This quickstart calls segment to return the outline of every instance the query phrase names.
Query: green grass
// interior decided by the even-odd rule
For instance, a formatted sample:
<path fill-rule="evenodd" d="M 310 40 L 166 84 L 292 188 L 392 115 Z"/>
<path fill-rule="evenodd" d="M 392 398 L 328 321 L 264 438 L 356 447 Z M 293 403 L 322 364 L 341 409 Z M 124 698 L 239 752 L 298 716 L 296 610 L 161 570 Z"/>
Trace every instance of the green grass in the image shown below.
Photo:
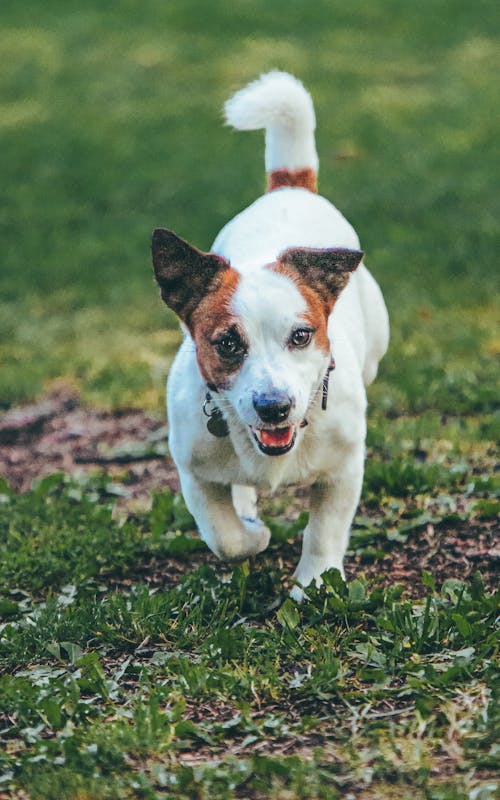
<path fill-rule="evenodd" d="M 22 496 L 0 485 L 0 757 L 0 790 L 24 800 L 101 800 L 114 798 L 330 800 L 346 796 L 375 800 L 492 800 L 498 790 L 497 599 L 480 575 L 436 581 L 431 545 L 428 567 L 402 585 L 386 574 L 387 557 L 397 546 L 414 552 L 422 532 L 471 531 L 481 548 L 481 532 L 494 526 L 499 510 L 496 462 L 499 336 L 496 306 L 500 167 L 496 108 L 500 23 L 496 2 L 439 2 L 295 0 L 133 2 L 27 2 L 0 9 L 0 137 L 2 146 L 0 309 L 0 407 L 35 397 L 61 379 L 77 387 L 89 404 L 164 409 L 164 378 L 180 337 L 176 320 L 162 306 L 151 277 L 149 231 L 163 224 L 205 249 L 225 222 L 261 193 L 264 184 L 262 134 L 235 134 L 222 126 L 221 105 L 230 93 L 265 70 L 278 67 L 298 74 L 313 94 L 317 110 L 321 189 L 353 222 L 390 307 L 392 345 L 372 390 L 363 503 L 353 527 L 349 557 L 359 565 L 355 578 L 345 585 L 334 571 L 300 608 L 288 598 L 290 566 L 297 562 L 297 536 L 307 517 L 290 520 L 288 496 L 267 501 L 272 546 L 255 564 L 217 565 L 197 537 L 182 498 L 164 492 L 154 497 L 151 510 L 125 514 L 114 506 L 124 487 L 104 474 L 79 480 L 53 475 Z"/>
<path fill-rule="evenodd" d="M 212 565 L 180 497 L 167 492 L 155 496 L 151 510 L 128 518 L 112 513 L 123 486 L 102 474 L 77 481 L 56 475 L 42 481 L 27 495 L 14 495 L 5 484 L 0 495 L 0 730 L 6 747 L 1 759 L 6 787 L 26 790 L 31 798 L 236 797 L 338 798 L 346 788 L 369 797 L 468 798 L 472 790 L 485 798 L 494 798 L 495 730 L 498 725 L 495 686 L 498 669 L 498 597 L 486 590 L 479 571 L 469 580 L 446 579 L 439 587 L 429 571 L 421 573 L 420 599 L 408 595 L 405 585 L 362 575 L 346 584 L 336 571 L 324 575 L 324 588 L 309 590 L 310 599 L 300 607 L 287 598 L 288 561 L 297 559 L 295 537 L 305 518 L 288 525 L 275 515 L 270 520 L 273 536 L 269 551 L 254 564 Z M 410 473 L 407 460 L 388 469 L 375 460 L 367 474 L 364 498 L 370 517 L 356 516 L 349 554 L 370 560 L 431 522 L 436 528 L 498 513 L 495 482 L 469 473 L 415 466 Z M 173 579 L 163 572 L 172 559 L 181 567 Z M 409 480 L 418 487 L 409 496 L 400 490 Z M 453 500 L 463 499 L 460 514 L 454 511 Z"/>

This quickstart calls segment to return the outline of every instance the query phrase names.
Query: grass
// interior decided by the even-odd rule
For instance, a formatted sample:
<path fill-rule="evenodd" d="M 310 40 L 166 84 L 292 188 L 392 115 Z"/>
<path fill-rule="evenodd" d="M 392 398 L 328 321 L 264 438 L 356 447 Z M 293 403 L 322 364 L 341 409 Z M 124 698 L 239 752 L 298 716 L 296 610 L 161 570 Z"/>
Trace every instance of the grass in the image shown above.
<path fill-rule="evenodd" d="M 439 585 L 431 572 L 423 571 L 417 587 L 396 582 L 378 568 L 344 583 L 336 570 L 324 575 L 325 587 L 310 591 L 310 601 L 299 607 L 287 597 L 287 577 L 297 556 L 296 533 L 306 520 L 286 523 L 277 509 L 268 508 L 273 536 L 269 551 L 255 564 L 217 565 L 193 532 L 193 521 L 178 494 L 155 494 L 151 510 L 127 516 L 112 513 L 123 486 L 103 474 L 75 480 L 58 474 L 39 482 L 29 494 L 16 495 L 5 484 L 0 495 L 0 618 L 0 731 L 6 747 L 1 758 L 4 785 L 34 798 L 235 797 L 338 798 L 346 791 L 368 797 L 466 798 L 495 796 L 498 650 L 498 599 L 477 571 L 467 580 L 448 578 Z M 349 554 L 368 563 L 378 558 L 431 522 L 438 529 L 497 516 L 496 483 L 468 472 L 415 465 L 410 474 L 407 460 L 388 469 L 375 460 L 366 475 L 363 507 L 367 516 L 356 516 Z"/>
<path fill-rule="evenodd" d="M 354 577 L 345 584 L 334 571 L 302 607 L 288 599 L 288 581 L 306 516 L 290 513 L 290 496 L 266 501 L 273 544 L 257 562 L 223 567 L 208 554 L 180 497 L 165 492 L 154 496 L 151 509 L 125 514 L 114 505 L 123 489 L 117 476 L 49 477 L 21 496 L 0 485 L 0 795 L 35 800 L 242 798 L 404 800 L 492 800 L 498 790 L 497 599 L 489 566 L 463 577 L 464 551 L 443 563 L 455 536 L 479 553 L 499 514 L 496 464 L 499 335 L 496 305 L 500 162 L 496 154 L 498 124 L 494 113 L 500 50 L 498 4 L 485 0 L 474 4 L 357 0 L 211 2 L 86 3 L 26 0 L 0 9 L 0 133 L 3 161 L 0 213 L 0 407 L 38 396 L 60 379 L 75 386 L 89 404 L 163 410 L 165 376 L 179 340 L 177 321 L 162 307 L 150 273 L 150 229 L 163 224 L 206 249 L 222 225 L 263 191 L 263 143 L 261 134 L 234 134 L 221 125 L 221 104 L 230 93 L 265 70 L 277 67 L 295 72 L 312 91 L 317 110 L 321 189 L 352 221 L 389 304 L 392 344 L 371 394 L 367 466 L 361 507 L 353 527 L 348 564 Z"/>

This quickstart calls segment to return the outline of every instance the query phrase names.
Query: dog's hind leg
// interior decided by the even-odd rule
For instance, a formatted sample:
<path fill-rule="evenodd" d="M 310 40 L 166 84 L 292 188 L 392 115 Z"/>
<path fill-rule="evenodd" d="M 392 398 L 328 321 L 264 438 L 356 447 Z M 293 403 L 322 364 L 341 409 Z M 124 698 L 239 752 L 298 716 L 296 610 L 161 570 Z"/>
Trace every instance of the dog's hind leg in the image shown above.
<path fill-rule="evenodd" d="M 201 537 L 218 557 L 226 560 L 247 558 L 255 555 L 267 547 L 270 537 L 269 529 L 254 514 L 249 518 L 241 518 L 236 511 L 231 494 L 231 487 L 214 483 L 206 483 L 196 480 L 189 472 L 180 472 L 181 488 L 187 505 L 196 520 Z M 252 487 L 238 487 L 239 490 L 248 490 L 244 510 L 255 511 L 255 500 L 250 504 Z M 238 490 L 238 500 L 243 501 L 243 493 Z M 243 508 L 243 504 L 238 511 Z"/>
<path fill-rule="evenodd" d="M 338 568 L 344 578 L 343 560 L 348 544 L 351 524 L 360 498 L 363 477 L 364 445 L 354 448 L 344 462 L 342 472 L 331 483 L 314 484 L 311 488 L 310 511 L 309 523 L 304 531 L 302 554 L 294 576 L 298 583 L 305 587 L 315 580 L 318 586 L 321 582 L 321 574 L 331 568 Z M 296 585 L 291 592 L 293 599 L 301 601 L 304 596 L 304 591 Z"/>

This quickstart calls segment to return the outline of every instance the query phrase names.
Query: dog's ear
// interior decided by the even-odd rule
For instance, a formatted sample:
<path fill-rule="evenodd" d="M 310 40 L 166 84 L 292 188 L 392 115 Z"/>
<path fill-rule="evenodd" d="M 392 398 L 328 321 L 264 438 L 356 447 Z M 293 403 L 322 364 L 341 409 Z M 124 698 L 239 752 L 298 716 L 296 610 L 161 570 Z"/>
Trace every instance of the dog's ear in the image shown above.
<path fill-rule="evenodd" d="M 363 257 L 364 253 L 360 251 L 347 249 L 334 249 L 290 248 L 280 254 L 278 261 L 286 267 L 292 267 L 306 283 L 318 292 L 329 304 L 333 304 L 348 282 L 350 275 L 359 265 Z"/>
<path fill-rule="evenodd" d="M 189 326 L 192 314 L 204 296 L 218 286 L 217 277 L 230 267 L 229 263 L 223 258 L 211 253 L 205 253 L 192 246 L 172 232 L 163 228 L 158 228 L 153 231 L 152 242 L 152 254 L 155 277 L 161 291 L 162 300 Z"/>

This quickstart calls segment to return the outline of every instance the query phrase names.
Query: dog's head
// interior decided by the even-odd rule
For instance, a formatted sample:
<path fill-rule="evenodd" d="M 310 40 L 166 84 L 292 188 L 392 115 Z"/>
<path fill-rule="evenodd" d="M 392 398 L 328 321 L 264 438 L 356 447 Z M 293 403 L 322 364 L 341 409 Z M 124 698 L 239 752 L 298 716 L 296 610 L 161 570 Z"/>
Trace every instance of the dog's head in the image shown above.
<path fill-rule="evenodd" d="M 166 229 L 156 229 L 153 234 L 152 252 L 155 275 L 164 301 L 180 318 L 187 327 L 195 343 L 199 369 L 208 388 L 222 399 L 224 409 L 244 426 L 258 451 L 268 455 L 281 455 L 292 449 L 311 405 L 318 396 L 330 357 L 330 346 L 327 330 L 328 318 L 339 295 L 363 257 L 363 253 L 354 250 L 293 248 L 283 251 L 274 262 L 241 275 L 223 258 L 214 254 L 201 252 Z"/>

